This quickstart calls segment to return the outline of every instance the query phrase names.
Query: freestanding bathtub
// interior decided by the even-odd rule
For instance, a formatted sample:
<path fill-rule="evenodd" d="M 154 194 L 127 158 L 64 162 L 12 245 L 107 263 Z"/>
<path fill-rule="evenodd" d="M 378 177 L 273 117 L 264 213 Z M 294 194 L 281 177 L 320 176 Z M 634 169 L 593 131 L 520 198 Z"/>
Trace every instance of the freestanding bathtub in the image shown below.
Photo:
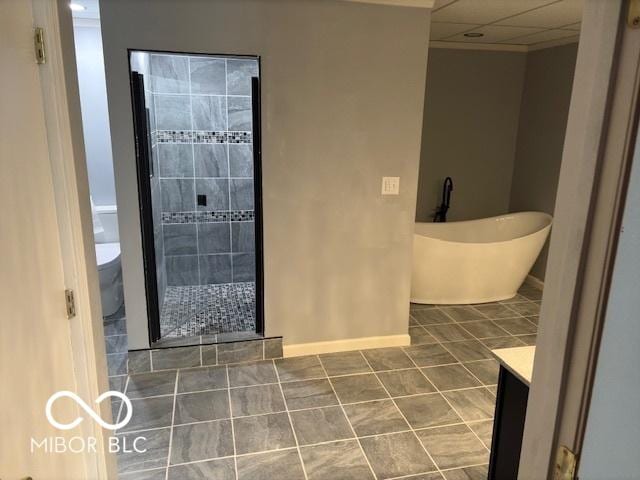
<path fill-rule="evenodd" d="M 550 231 L 552 220 L 550 215 L 538 212 L 521 212 L 477 220 L 442 223 L 416 223 L 414 236 L 411 293 L 411 302 L 426 304 L 459 304 L 482 303 L 503 300 L 515 296 L 538 256 Z"/>

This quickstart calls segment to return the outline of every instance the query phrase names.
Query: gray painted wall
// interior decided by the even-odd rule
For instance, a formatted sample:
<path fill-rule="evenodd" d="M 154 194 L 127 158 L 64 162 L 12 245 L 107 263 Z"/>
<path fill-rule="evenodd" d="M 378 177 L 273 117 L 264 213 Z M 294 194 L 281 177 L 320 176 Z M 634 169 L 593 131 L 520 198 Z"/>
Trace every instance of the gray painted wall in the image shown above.
<path fill-rule="evenodd" d="M 102 55 L 102 46 L 99 26 L 94 27 L 74 26 L 74 33 L 79 89 L 82 107 L 82 121 L 90 190 L 95 205 L 116 205 L 116 198 L 113 165 L 106 92 L 104 65 Z"/>
<path fill-rule="evenodd" d="M 440 203 L 443 179 L 450 175 L 455 183 L 448 220 L 466 220 L 502 214 L 509 210 L 510 192 L 526 57 L 525 53 L 440 49 L 430 49 L 425 101 L 421 161 L 416 220 L 431 221 L 436 207 Z"/>
<path fill-rule="evenodd" d="M 100 2 L 118 204 L 128 206 L 119 212 L 130 349 L 144 347 L 147 342 L 143 275 L 138 216 L 133 135 L 126 48 L 136 49 L 261 55 L 262 61 L 264 226 L 266 335 L 283 335 L 287 344 L 407 333 L 413 227 L 414 223 L 429 31 L 429 11 L 328 0 L 238 0 L 164 2 L 141 0 L 134 2 Z M 381 176 L 398 176 L 402 178 L 400 196 L 381 197 Z"/>
<path fill-rule="evenodd" d="M 527 54 L 526 70 L 519 125 L 513 177 L 511 184 L 510 211 L 535 210 L 553 214 L 561 162 L 577 53 L 577 43 L 563 46 L 535 51 Z M 530 273 L 540 279 L 544 279 L 548 250 L 548 241 Z"/>
<path fill-rule="evenodd" d="M 640 457 L 637 452 L 640 441 L 640 362 L 640 323 L 637 318 L 640 307 L 640 258 L 638 254 L 640 240 L 640 148 L 636 147 L 630 184 L 627 196 L 621 234 L 615 261 L 609 301 L 606 314 L 583 448 L 579 470 L 580 478 L 586 480 L 599 480 L 603 479 L 628 480 L 637 479 L 640 471 Z"/>

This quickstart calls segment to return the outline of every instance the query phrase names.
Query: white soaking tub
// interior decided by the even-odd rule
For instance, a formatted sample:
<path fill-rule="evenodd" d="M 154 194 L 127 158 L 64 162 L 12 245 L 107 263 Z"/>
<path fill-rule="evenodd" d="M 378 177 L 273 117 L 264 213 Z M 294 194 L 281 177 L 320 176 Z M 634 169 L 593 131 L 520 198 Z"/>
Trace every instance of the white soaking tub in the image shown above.
<path fill-rule="evenodd" d="M 539 212 L 521 212 L 477 220 L 442 223 L 415 223 L 411 293 L 411 302 L 426 304 L 463 304 L 493 302 L 514 297 L 524 281 L 540 252 L 550 231 L 552 220 L 550 215 Z"/>

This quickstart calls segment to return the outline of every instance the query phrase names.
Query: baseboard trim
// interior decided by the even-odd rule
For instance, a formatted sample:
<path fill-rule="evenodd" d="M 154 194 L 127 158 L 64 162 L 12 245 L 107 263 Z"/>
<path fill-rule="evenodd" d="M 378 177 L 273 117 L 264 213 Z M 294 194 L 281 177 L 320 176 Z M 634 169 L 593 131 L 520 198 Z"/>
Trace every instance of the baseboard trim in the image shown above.
<path fill-rule="evenodd" d="M 532 275 L 529 274 L 526 279 L 525 282 L 530 284 L 540 289 L 544 289 L 544 282 L 536 277 Z"/>
<path fill-rule="evenodd" d="M 370 337 L 362 337 L 349 339 L 329 341 L 283 345 L 283 356 L 288 357 L 348 351 L 356 350 L 389 347 L 406 346 L 410 345 L 410 336 L 407 334 L 380 336 Z"/>

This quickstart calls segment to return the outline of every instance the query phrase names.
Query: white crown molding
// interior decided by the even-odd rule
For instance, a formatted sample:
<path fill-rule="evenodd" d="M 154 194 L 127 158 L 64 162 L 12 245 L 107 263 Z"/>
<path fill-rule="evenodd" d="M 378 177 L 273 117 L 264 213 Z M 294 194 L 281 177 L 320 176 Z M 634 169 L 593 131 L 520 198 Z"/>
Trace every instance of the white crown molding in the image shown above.
<path fill-rule="evenodd" d="M 402 7 L 408 7 L 421 8 L 432 9 L 435 4 L 435 0 L 342 0 L 345 1 L 363 3 L 384 5 Z"/>
<path fill-rule="evenodd" d="M 485 51 L 499 51 L 518 52 L 525 53 L 579 42 L 579 35 L 570 37 L 542 42 L 531 45 L 503 44 L 493 43 L 480 43 L 464 42 L 442 41 L 429 41 L 429 48 L 450 49 L 470 50 Z"/>

